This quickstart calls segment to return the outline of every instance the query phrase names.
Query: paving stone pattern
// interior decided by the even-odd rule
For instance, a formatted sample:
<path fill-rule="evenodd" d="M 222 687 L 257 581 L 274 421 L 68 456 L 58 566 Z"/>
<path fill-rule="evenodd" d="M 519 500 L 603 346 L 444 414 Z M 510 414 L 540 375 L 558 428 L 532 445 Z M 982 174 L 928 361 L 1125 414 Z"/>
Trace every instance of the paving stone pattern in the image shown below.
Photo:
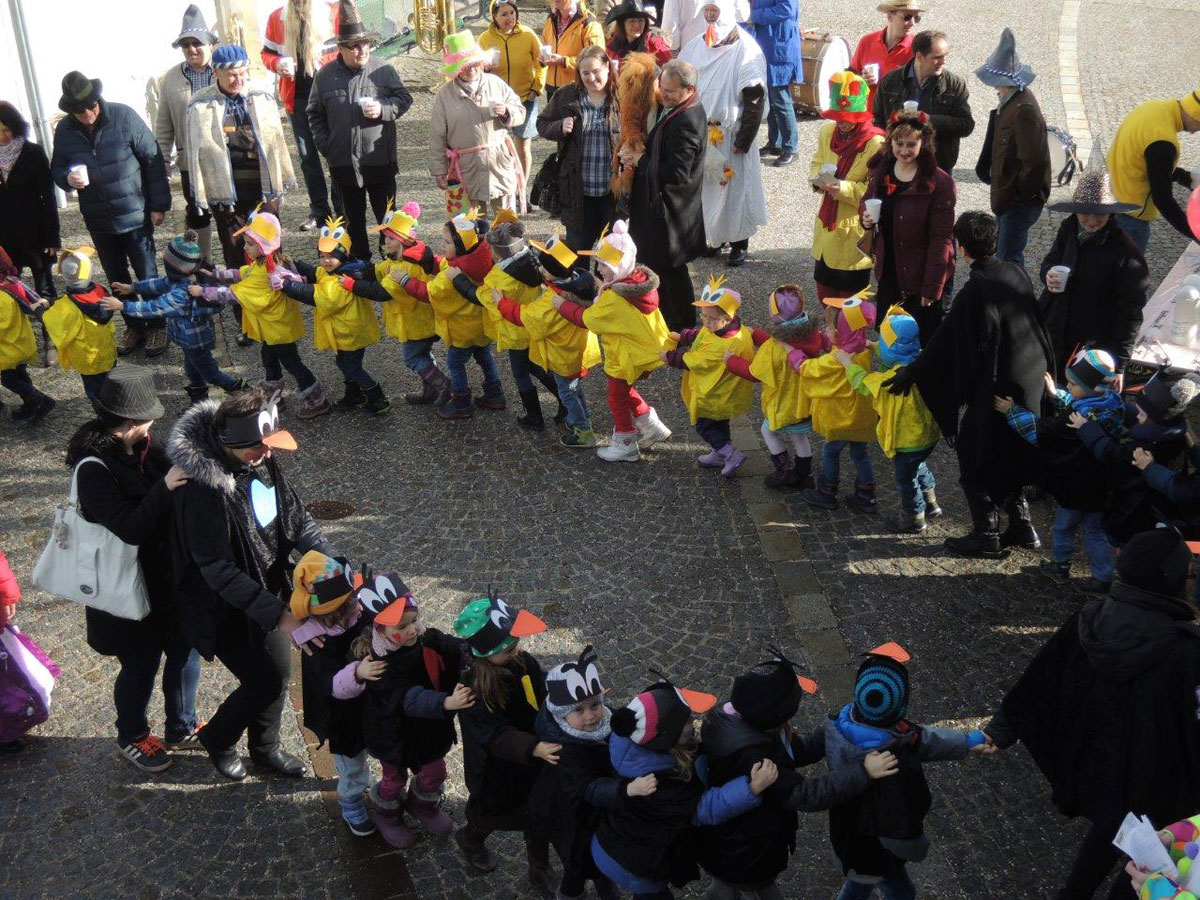
<path fill-rule="evenodd" d="M 898 538 L 884 532 L 881 516 L 816 512 L 762 487 L 767 457 L 758 449 L 734 482 L 695 467 L 702 444 L 688 427 L 674 371 L 653 374 L 643 391 L 677 435 L 637 465 L 602 465 L 591 452 L 561 449 L 554 435 L 517 430 L 512 408 L 450 425 L 401 403 L 384 419 L 339 414 L 303 424 L 284 412 L 301 445 L 285 464 L 306 498 L 349 503 L 353 515 L 325 524 L 333 543 L 354 560 L 398 569 L 417 592 L 427 623 L 447 630 L 460 606 L 492 585 L 546 618 L 552 629 L 528 645 L 549 666 L 593 642 L 618 703 L 645 684 L 652 664 L 684 684 L 726 695 L 734 674 L 763 657 L 766 642 L 777 641 L 819 677 L 823 691 L 804 704 L 796 724 L 811 728 L 848 699 L 856 654 L 886 639 L 898 639 L 914 653 L 912 716 L 918 721 L 968 728 L 981 722 L 1047 634 L 1083 601 L 1031 572 L 1040 555 L 1021 551 L 1002 564 L 968 562 L 943 555 L 941 540 L 966 526 L 952 453 L 942 446 L 931 459 L 947 515 L 921 537 Z M 467 877 L 452 844 L 423 840 L 406 855 L 388 849 L 379 839 L 352 840 L 337 818 L 327 755 L 312 753 L 316 776 L 288 783 L 253 776 L 240 786 L 224 783 L 200 754 L 185 756 L 161 776 L 144 776 L 116 757 L 110 692 L 116 665 L 86 648 L 79 608 L 31 590 L 27 578 L 47 535 L 51 508 L 67 491 L 62 455 L 69 434 L 88 414 L 77 377 L 39 368 L 33 377 L 60 401 L 52 417 L 35 429 L 0 423 L 0 542 L 28 590 L 17 621 L 63 666 L 52 717 L 22 754 L 0 756 L 0 898 L 113 897 L 513 898 L 528 896 L 519 838 L 494 839 L 501 867 L 492 877 Z M 1051 812 L 1046 785 L 1020 748 L 999 757 L 929 767 L 936 804 L 927 823 L 935 846 L 928 862 L 913 869 L 923 898 L 999 898 L 1043 893 L 1062 878 L 1081 829 Z M 1086 3 L 1079 22 L 1079 63 L 1088 116 L 1106 142 L 1124 113 L 1148 93 L 1166 95 L 1192 88 L 1185 66 L 1165 66 L 1129 35 L 1141 34 L 1156 47 L 1183 47 L 1196 3 Z M 1034 87 L 1050 121 L 1064 121 L 1056 57 L 1059 5 L 1021 1 L 1011 8 L 965 0 L 926 19 L 951 34 L 951 68 L 966 76 L 991 51 L 1003 23 L 1016 26 L 1021 54 L 1040 75 Z M 802 161 L 789 169 L 765 171 L 772 223 L 752 241 L 750 265 L 731 274 L 751 325 L 764 322 L 769 289 L 788 280 L 811 285 L 810 243 L 816 206 Z M 430 94 L 418 90 L 413 110 L 401 122 L 401 197 L 423 203 L 423 236 L 436 240 L 441 202 L 425 171 Z M 803 816 L 800 846 L 782 886 L 787 897 L 833 897 L 840 880 L 821 815 Z M 958 209 L 986 207 L 986 189 L 972 173 L 993 95 L 971 78 L 977 132 L 962 142 Z M 882 25 L 862 4 L 839 1 L 805 13 L 805 22 L 852 37 Z M 167 411 L 160 434 L 185 406 L 179 351 L 172 347 L 160 361 L 128 360 L 152 368 Z M 367 352 L 366 364 L 396 401 L 416 384 L 391 340 Z M 257 348 L 238 349 L 230 316 L 221 327 L 221 362 L 247 378 L 260 377 Z M 305 212 L 298 198 L 285 206 L 286 250 L 312 260 L 316 238 L 295 231 Z M 200 712 L 210 714 L 231 684 L 220 666 L 204 666 Z M 1156 226 L 1150 264 L 1158 277 L 1175 261 L 1181 243 Z M 465 799 L 458 748 L 451 752 L 448 811 L 460 822 Z M 341 383 L 331 357 L 304 345 L 303 354 L 335 396 Z M 1059 221 L 1048 213 L 1034 229 L 1028 254 L 1031 268 L 1041 259 Z M 597 431 L 610 427 L 600 373 L 586 380 Z M 882 511 L 896 508 L 890 465 L 874 452 Z M 64 243 L 79 244 L 87 238 L 73 206 L 64 217 Z M 285 743 L 300 752 L 306 737 L 291 709 L 285 715 Z M 737 425 L 738 444 L 756 449 L 756 415 Z M 818 122 L 801 122 L 801 156 L 813 147 Z M 534 235 L 549 234 L 554 224 L 538 212 L 529 218 Z M 1038 504 L 1035 514 L 1047 537 L 1049 505 Z M 1195 148 L 1185 142 L 1184 165 L 1194 164 Z M 151 722 L 161 729 L 160 704 L 154 700 Z M 517 397 L 502 363 L 510 405 Z M 167 226 L 183 227 L 178 205 Z M 697 898 L 702 883 L 679 894 Z"/>

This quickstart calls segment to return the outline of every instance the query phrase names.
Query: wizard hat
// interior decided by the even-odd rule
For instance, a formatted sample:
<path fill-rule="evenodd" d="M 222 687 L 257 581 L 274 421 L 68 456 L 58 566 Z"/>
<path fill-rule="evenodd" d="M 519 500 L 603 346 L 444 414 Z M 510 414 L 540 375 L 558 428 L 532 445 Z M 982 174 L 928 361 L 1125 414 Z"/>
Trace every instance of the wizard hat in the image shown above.
<path fill-rule="evenodd" d="M 172 42 L 172 47 L 179 48 L 183 40 L 190 39 L 198 40 L 201 44 L 211 45 L 218 43 L 218 36 L 208 28 L 202 12 L 195 4 L 190 4 L 185 12 L 182 21 L 181 30 L 177 38 Z"/>
<path fill-rule="evenodd" d="M 1005 27 L 1000 38 L 999 44 L 982 66 L 977 69 L 975 73 L 979 80 L 991 87 L 1011 86 L 1020 89 L 1027 87 L 1033 82 L 1036 76 L 1030 67 L 1021 63 L 1016 51 L 1015 39 L 1011 28 Z"/>
<path fill-rule="evenodd" d="M 491 657 L 512 647 L 518 639 L 546 631 L 546 623 L 527 610 L 513 608 L 489 587 L 487 596 L 473 601 L 462 610 L 454 622 L 453 629 L 457 636 L 464 639 L 470 648 L 473 656 L 482 658 Z"/>
<path fill-rule="evenodd" d="M 419 609 L 412 594 L 399 575 L 393 572 L 375 573 L 368 568 L 363 575 L 353 597 L 366 612 L 372 616 L 374 624 L 382 626 L 398 625 L 407 611 Z"/>
<path fill-rule="evenodd" d="M 362 41 L 369 41 L 373 44 L 379 43 L 381 37 L 377 32 L 368 30 L 364 24 L 354 0 L 340 0 L 338 14 L 338 25 L 336 39 L 337 44 L 347 44 Z"/>
<path fill-rule="evenodd" d="M 1078 180 L 1071 200 L 1050 204 L 1049 209 L 1058 212 L 1092 214 L 1114 214 L 1131 212 L 1140 208 L 1137 204 L 1119 202 L 1112 191 L 1110 175 L 1107 167 L 1104 146 L 1097 144 L 1093 149 L 1089 158 L 1087 167 Z"/>

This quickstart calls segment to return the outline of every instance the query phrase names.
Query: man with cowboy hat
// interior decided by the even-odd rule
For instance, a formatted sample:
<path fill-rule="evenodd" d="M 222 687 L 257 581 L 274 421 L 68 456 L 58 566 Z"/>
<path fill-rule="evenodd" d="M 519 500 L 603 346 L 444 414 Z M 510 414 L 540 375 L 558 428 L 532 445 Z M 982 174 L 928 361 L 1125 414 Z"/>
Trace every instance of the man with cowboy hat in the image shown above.
<path fill-rule="evenodd" d="M 1079 179 L 1071 200 L 1053 204 L 1048 209 L 1068 214 L 1059 227 L 1055 241 L 1041 264 L 1040 277 L 1045 287 L 1038 302 L 1053 349 L 1058 383 L 1064 383 L 1064 367 L 1076 349 L 1088 347 L 1112 353 L 1120 374 L 1130 354 L 1142 322 L 1144 305 L 1147 301 L 1148 268 L 1143 255 L 1129 235 L 1118 226 L 1119 216 L 1137 210 L 1136 204 L 1117 202 L 1110 184 L 1103 147 L 1094 147 L 1086 170 Z M 1069 270 L 1066 276 L 1061 275 L 1061 266 Z"/>
<path fill-rule="evenodd" d="M 375 221 L 382 219 L 388 206 L 395 201 L 395 177 L 398 170 L 395 122 L 411 107 L 411 97 L 392 65 L 371 56 L 371 47 L 379 42 L 379 35 L 366 29 L 353 0 L 341 0 L 337 32 L 338 57 L 323 66 L 315 76 L 306 110 L 315 145 L 328 163 L 331 178 L 340 194 L 345 222 L 352 241 L 351 252 L 356 258 L 369 259 L 371 254 L 366 229 L 366 206 L 369 199 Z"/>
<path fill-rule="evenodd" d="M 1025 267 L 1024 253 L 1029 231 L 1039 218 L 1050 191 L 1050 161 L 1045 122 L 1036 98 L 1028 88 L 1036 76 L 1029 66 L 1022 64 L 1017 54 L 1012 29 L 1005 27 L 998 46 L 975 74 L 985 84 L 996 89 L 1000 104 L 991 114 L 982 152 L 976 167 L 978 178 L 991 187 L 991 207 L 1000 225 L 996 258 Z"/>
<path fill-rule="evenodd" d="M 913 56 L 912 45 L 914 31 L 926 7 L 917 0 L 883 0 L 876 9 L 886 15 L 887 23 L 884 29 L 864 35 L 859 41 L 851 58 L 849 67 L 860 74 L 872 89 L 868 99 L 868 108 L 873 109 L 874 94 L 875 88 L 885 75 L 911 61 Z"/>
<path fill-rule="evenodd" d="M 102 99 L 102 83 L 74 70 L 63 77 L 59 109 L 68 114 L 56 125 L 50 176 L 63 191 L 77 191 L 81 213 L 100 262 L 110 283 L 158 277 L 153 229 L 162 223 L 172 201 L 164 158 L 152 132 L 130 107 Z M 117 349 L 123 356 L 145 343 L 148 357 L 161 355 L 168 346 L 164 320 L 125 318 L 126 331 Z"/>
<path fill-rule="evenodd" d="M 193 3 L 186 10 L 179 35 L 171 44 L 182 51 L 184 62 L 168 69 L 161 78 L 160 99 L 155 124 L 155 136 L 165 159 L 169 160 L 177 148 L 176 164 L 179 169 L 186 206 L 185 221 L 187 227 L 196 231 L 205 263 L 211 261 L 211 214 L 206 210 L 200 210 L 196 205 L 187 167 L 187 157 L 184 140 L 186 129 L 186 110 L 193 94 L 209 86 L 215 77 L 211 62 L 213 49 L 218 42 L 218 36 L 207 27 L 203 14 Z"/>
<path fill-rule="evenodd" d="M 1113 190 L 1117 199 L 1134 205 L 1135 209 L 1119 214 L 1118 225 L 1131 236 L 1144 255 L 1148 245 L 1150 223 L 1161 216 L 1188 240 L 1200 239 L 1191 231 L 1186 214 L 1172 194 L 1173 182 L 1192 190 L 1200 185 L 1188 171 L 1177 167 L 1181 151 L 1178 134 L 1200 132 L 1200 89 L 1180 99 L 1159 99 L 1146 101 L 1130 112 L 1117 131 L 1107 162 L 1112 173 Z"/>

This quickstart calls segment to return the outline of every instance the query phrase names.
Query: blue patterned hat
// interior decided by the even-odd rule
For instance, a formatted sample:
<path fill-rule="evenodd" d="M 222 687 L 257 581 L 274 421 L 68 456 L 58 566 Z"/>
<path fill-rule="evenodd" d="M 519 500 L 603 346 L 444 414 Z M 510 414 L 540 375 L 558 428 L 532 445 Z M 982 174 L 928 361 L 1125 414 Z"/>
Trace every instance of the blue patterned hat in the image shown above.
<path fill-rule="evenodd" d="M 854 718 L 863 724 L 881 728 L 888 728 L 906 716 L 909 693 L 909 679 L 905 663 L 911 658 L 905 649 L 895 642 L 889 642 L 868 652 L 857 673 L 854 694 Z"/>

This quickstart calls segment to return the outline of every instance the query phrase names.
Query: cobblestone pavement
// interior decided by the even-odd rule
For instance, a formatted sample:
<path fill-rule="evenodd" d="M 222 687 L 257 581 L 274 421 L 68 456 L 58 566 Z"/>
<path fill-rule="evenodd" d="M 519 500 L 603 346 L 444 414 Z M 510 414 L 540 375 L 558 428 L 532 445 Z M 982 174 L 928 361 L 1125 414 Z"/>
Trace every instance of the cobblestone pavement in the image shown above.
<path fill-rule="evenodd" d="M 765 642 L 775 639 L 819 674 L 824 690 L 803 706 L 798 722 L 808 728 L 846 701 L 855 653 L 889 638 L 903 642 L 914 654 L 912 712 L 917 721 L 972 726 L 984 718 L 1040 642 L 1082 599 L 1032 574 L 1038 554 L 1018 552 L 1002 564 L 977 564 L 944 556 L 940 540 L 966 526 L 952 453 L 941 447 L 932 459 L 948 516 L 919 538 L 886 535 L 879 517 L 814 512 L 761 487 L 765 458 L 759 452 L 732 483 L 694 466 L 702 444 L 687 426 L 675 373 L 659 372 L 644 391 L 677 435 L 637 466 L 612 466 L 515 428 L 512 409 L 449 425 L 401 403 L 389 417 L 333 416 L 293 426 L 301 446 L 286 464 L 306 498 L 347 502 L 354 513 L 325 525 L 335 544 L 353 559 L 398 568 L 416 589 L 428 623 L 447 629 L 460 605 L 492 584 L 546 618 L 552 631 L 529 642 L 530 650 L 550 664 L 594 642 L 618 702 L 643 685 L 653 664 L 685 684 L 725 694 L 735 673 L 763 657 Z M 87 650 L 79 609 L 28 588 L 28 575 L 46 536 L 50 509 L 67 491 L 61 451 L 87 409 L 77 378 L 55 370 L 34 370 L 35 380 L 61 401 L 49 421 L 30 431 L 4 418 L 0 428 L 0 541 L 28 590 L 17 621 L 63 666 L 52 717 L 22 754 L 0 758 L 0 897 L 332 897 L 509 898 L 527 896 L 519 839 L 496 839 L 501 868 L 491 877 L 467 877 L 451 845 L 424 840 L 406 855 L 388 851 L 378 839 L 352 842 L 326 809 L 330 780 L 222 782 L 201 755 L 185 756 L 158 778 L 139 774 L 115 757 L 110 692 L 116 666 Z M 1029 896 L 1062 879 L 1080 829 L 1051 812 L 1044 782 L 1022 749 L 998 757 L 930 767 L 935 804 L 928 823 L 935 850 L 914 875 L 929 899 Z M 1176 96 L 1193 87 L 1185 66 L 1163 65 L 1164 48 L 1184 50 L 1196 2 L 1106 3 L 1087 0 L 1078 23 L 1084 94 L 1096 137 L 1108 143 L 1123 114 L 1144 96 Z M 964 2 L 930 14 L 924 24 L 950 33 L 952 69 L 967 76 L 990 51 L 1003 24 L 1015 25 L 1021 55 L 1040 75 L 1034 87 L 1050 121 L 1063 121 L 1056 56 L 1059 4 Z M 810 244 L 815 205 L 801 165 L 765 173 L 773 220 L 752 243 L 752 262 L 732 275 L 753 325 L 765 320 L 766 294 L 778 282 L 811 280 Z M 425 147 L 430 97 L 422 91 L 402 124 L 401 196 L 425 206 L 424 234 L 435 236 L 440 203 L 425 172 Z M 832 897 L 839 881 L 821 816 L 807 816 L 783 893 L 789 897 Z M 972 174 L 992 96 L 971 78 L 977 132 L 962 143 L 958 209 L 986 207 L 986 190 Z M 852 37 L 879 25 L 872 5 L 837 1 L 805 13 L 805 23 Z M 394 398 L 415 386 L 391 340 L 369 351 L 366 362 Z M 185 407 L 179 350 L 172 348 L 153 368 L 170 420 Z M 222 361 L 247 378 L 259 375 L 257 351 L 236 349 L 231 319 L 223 327 Z M 1156 227 L 1150 264 L 1157 278 L 1166 273 L 1183 245 L 1167 229 Z M 294 230 L 304 210 L 290 201 L 284 215 L 289 252 L 312 259 L 315 240 Z M 209 714 L 231 686 L 220 666 L 205 666 L 200 704 Z M 458 749 L 451 754 L 448 811 L 460 821 L 465 800 Z M 1041 259 L 1059 219 L 1047 214 L 1031 236 L 1030 265 Z M 340 389 L 332 355 L 303 352 L 330 389 Z M 586 382 L 598 428 L 609 427 L 601 376 Z M 884 512 L 895 508 L 889 466 L 875 454 Z M 299 751 L 304 737 L 290 709 L 284 719 L 287 745 Z M 64 242 L 86 238 L 73 207 L 64 220 Z M 801 122 L 802 156 L 813 147 L 817 123 Z M 737 429 L 746 448 L 757 445 L 751 420 Z M 1195 141 L 1186 141 L 1183 166 L 1197 165 Z M 535 213 L 531 230 L 548 234 L 552 223 Z M 1049 506 L 1037 504 L 1038 524 L 1048 529 Z"/>

